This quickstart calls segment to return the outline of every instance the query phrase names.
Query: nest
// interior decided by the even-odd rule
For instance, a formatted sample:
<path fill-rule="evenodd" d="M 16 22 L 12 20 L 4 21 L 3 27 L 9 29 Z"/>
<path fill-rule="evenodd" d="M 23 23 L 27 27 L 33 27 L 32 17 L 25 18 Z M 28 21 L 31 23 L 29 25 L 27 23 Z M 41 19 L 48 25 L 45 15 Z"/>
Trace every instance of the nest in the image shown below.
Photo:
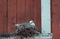
<path fill-rule="evenodd" d="M 34 22 L 32 21 L 28 21 L 30 22 L 27 22 L 20 24 L 17 25 L 17 33 L 18 31 L 17 35 L 19 35 L 23 37 L 31 37 L 35 35 L 37 35 L 41 32 L 39 32 L 37 27 L 36 27 Z"/>
<path fill-rule="evenodd" d="M 20 31 L 16 34 L 24 37 L 31 37 L 35 35 L 38 35 L 39 34 L 38 31 L 34 30 L 36 29 L 29 28 L 25 28 L 21 30 L 18 30 Z"/>
<path fill-rule="evenodd" d="M 26 22 L 21 24 L 15 25 L 17 26 L 16 31 L 17 32 L 6 34 L 0 35 L 2 37 L 6 37 L 15 36 L 19 36 L 24 38 L 25 36 L 25 38 L 30 37 L 32 37 L 36 35 L 39 35 L 40 33 L 38 30 L 38 29 L 35 25 L 33 21 L 29 21 L 31 22 Z"/>

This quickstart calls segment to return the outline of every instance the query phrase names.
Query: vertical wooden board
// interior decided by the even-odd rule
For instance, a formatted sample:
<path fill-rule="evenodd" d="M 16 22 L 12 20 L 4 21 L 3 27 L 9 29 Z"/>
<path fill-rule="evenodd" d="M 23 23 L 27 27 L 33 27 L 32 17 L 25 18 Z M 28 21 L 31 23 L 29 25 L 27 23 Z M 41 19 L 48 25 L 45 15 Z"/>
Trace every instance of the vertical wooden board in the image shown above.
<path fill-rule="evenodd" d="M 41 31 L 41 0 L 34 0 L 33 3 L 33 7 L 34 19 L 35 22 L 37 27 L 38 27 L 39 31 Z"/>
<path fill-rule="evenodd" d="M 51 33 L 51 17 L 50 13 L 51 15 L 50 10 L 50 0 L 41 0 L 41 23 L 42 27 L 41 25 L 42 31 L 42 33 Z M 48 28 L 48 29 L 47 30 L 47 28 Z"/>
<path fill-rule="evenodd" d="M 4 15 L 6 12 L 7 11 L 6 6 L 7 5 L 6 2 L 8 1 L 4 0 L 0 0 L 0 35 L 2 33 L 3 35 L 4 31 L 5 29 L 6 31 L 5 27 L 4 22 Z"/>
<path fill-rule="evenodd" d="M 41 0 L 38 0 L 37 3 L 36 7 L 37 5 L 37 13 L 35 14 L 36 18 L 37 25 L 40 31 L 41 31 Z"/>
<path fill-rule="evenodd" d="M 25 9 L 26 7 L 25 11 L 26 9 L 25 16 L 25 20 L 28 21 L 32 20 L 31 17 L 31 0 L 26 0 L 26 4 Z"/>
<path fill-rule="evenodd" d="M 0 0 L 0 33 L 3 33 L 3 5 L 4 5 L 2 0 Z"/>
<path fill-rule="evenodd" d="M 60 1 L 58 0 L 52 0 L 52 27 L 53 39 L 60 39 L 60 8 L 59 10 L 60 6 Z"/>
<path fill-rule="evenodd" d="M 8 33 L 13 32 L 15 32 L 15 28 L 16 20 L 16 0 L 8 0 Z"/>
<path fill-rule="evenodd" d="M 8 32 L 7 28 L 8 30 L 8 0 L 4 0 L 4 5 L 3 9 L 4 7 L 3 11 L 4 9 L 3 16 L 3 32 L 4 34 Z"/>
<path fill-rule="evenodd" d="M 17 22 L 18 24 L 21 23 L 25 22 L 25 0 L 17 0 Z"/>
<path fill-rule="evenodd" d="M 31 9 L 30 7 L 30 13 L 31 17 L 30 15 L 32 21 L 33 19 L 34 21 L 34 12 L 33 14 L 34 8 L 33 10 L 34 6 L 33 7 L 34 3 L 33 0 L 30 1 L 31 5 L 30 3 L 31 7 L 30 5 Z"/>

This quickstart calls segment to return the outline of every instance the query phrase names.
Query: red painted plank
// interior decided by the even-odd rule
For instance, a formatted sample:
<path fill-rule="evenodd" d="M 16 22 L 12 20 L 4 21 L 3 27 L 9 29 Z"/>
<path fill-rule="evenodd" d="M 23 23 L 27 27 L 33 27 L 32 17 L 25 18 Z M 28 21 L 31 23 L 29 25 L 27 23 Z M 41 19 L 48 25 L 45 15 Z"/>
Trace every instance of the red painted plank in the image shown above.
<path fill-rule="evenodd" d="M 25 20 L 28 21 L 32 20 L 31 17 L 31 0 L 26 0 L 26 4 L 25 9 L 26 7 L 25 11 L 26 9 L 25 16 Z"/>
<path fill-rule="evenodd" d="M 41 0 L 34 0 L 33 3 L 33 7 L 34 19 L 35 22 L 37 27 L 38 27 L 39 31 L 41 31 Z"/>
<path fill-rule="evenodd" d="M 16 0 L 8 0 L 8 33 L 13 32 L 15 31 L 15 27 L 16 21 Z"/>
<path fill-rule="evenodd" d="M 0 33 L 3 33 L 3 2 L 4 1 L 0 0 Z"/>
<path fill-rule="evenodd" d="M 3 33 L 7 33 L 8 31 L 7 32 L 8 26 L 8 1 L 6 0 L 4 0 L 4 4 L 2 5 L 4 5 L 4 9 L 2 10 L 4 10 L 3 15 Z"/>
<path fill-rule="evenodd" d="M 34 8 L 33 10 L 34 5 L 33 7 L 34 3 L 33 0 L 29 1 L 31 2 L 31 4 L 30 8 L 31 6 L 30 10 L 31 12 L 30 13 L 31 17 L 30 15 L 32 21 L 33 19 L 34 21 L 34 12 L 33 14 Z"/>
<path fill-rule="evenodd" d="M 17 23 L 21 23 L 25 22 L 25 0 L 17 0 Z"/>
<path fill-rule="evenodd" d="M 53 39 L 60 39 L 60 0 L 52 0 L 52 27 Z"/>
<path fill-rule="evenodd" d="M 6 26 L 5 24 L 7 23 L 5 22 L 5 18 L 7 18 L 4 16 L 6 13 L 7 10 L 6 8 L 8 8 L 6 7 L 8 5 L 6 4 L 7 1 L 6 0 L 0 0 L 0 35 L 2 33 L 3 35 L 4 31 L 6 31 L 6 29 L 5 29 Z M 5 29 L 5 30 L 4 30 Z"/>

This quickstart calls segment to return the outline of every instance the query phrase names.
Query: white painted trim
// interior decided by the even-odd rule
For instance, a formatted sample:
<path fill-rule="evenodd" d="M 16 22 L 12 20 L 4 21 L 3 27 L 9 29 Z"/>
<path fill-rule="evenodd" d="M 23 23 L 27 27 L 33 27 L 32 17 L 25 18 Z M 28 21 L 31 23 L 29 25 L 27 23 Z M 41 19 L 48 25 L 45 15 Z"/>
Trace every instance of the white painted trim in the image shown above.
<path fill-rule="evenodd" d="M 51 17 L 50 12 L 51 14 L 50 7 L 50 0 L 41 0 L 41 21 L 42 29 L 42 33 L 51 33 Z"/>

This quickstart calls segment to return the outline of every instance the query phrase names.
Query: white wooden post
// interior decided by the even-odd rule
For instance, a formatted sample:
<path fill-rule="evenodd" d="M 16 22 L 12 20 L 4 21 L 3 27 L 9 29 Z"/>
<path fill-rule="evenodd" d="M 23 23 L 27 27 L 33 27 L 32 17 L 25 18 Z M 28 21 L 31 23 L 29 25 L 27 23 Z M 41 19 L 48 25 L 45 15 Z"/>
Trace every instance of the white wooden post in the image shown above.
<path fill-rule="evenodd" d="M 50 1 L 52 0 L 41 0 L 41 24 L 42 32 L 41 30 L 42 33 L 40 37 L 42 38 L 40 39 L 52 39 L 51 26 L 51 14 L 50 7 L 51 9 L 50 5 Z"/>
<path fill-rule="evenodd" d="M 50 0 L 41 0 L 41 21 L 42 29 L 42 33 L 51 33 L 51 14 L 50 11 L 51 13 L 50 8 Z"/>

